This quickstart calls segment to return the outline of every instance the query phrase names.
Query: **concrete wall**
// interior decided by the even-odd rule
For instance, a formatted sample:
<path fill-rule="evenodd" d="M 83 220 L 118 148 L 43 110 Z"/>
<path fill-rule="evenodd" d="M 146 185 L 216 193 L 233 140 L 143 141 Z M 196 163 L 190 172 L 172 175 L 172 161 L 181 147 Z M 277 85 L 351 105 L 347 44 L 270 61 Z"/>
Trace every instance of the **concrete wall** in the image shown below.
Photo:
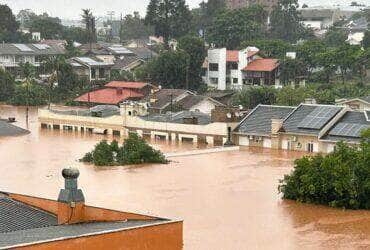
<path fill-rule="evenodd" d="M 210 78 L 218 78 L 218 82 L 217 89 L 224 90 L 226 89 L 226 48 L 222 48 L 220 49 L 209 49 L 208 52 L 208 75 L 207 84 L 213 87 L 214 87 L 210 82 Z M 212 63 L 217 63 L 218 65 L 218 71 L 209 71 L 209 64 L 211 64 Z"/>

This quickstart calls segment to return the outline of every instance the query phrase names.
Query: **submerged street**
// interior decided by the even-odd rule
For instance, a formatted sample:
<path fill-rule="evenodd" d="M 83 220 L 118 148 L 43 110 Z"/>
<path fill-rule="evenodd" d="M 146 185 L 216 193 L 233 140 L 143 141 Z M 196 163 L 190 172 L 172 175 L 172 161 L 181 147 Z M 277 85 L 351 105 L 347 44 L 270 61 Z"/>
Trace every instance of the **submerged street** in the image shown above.
<path fill-rule="evenodd" d="M 60 172 L 63 168 L 73 166 L 80 170 L 79 186 L 83 189 L 87 204 L 121 210 L 184 219 L 184 249 L 354 249 L 370 247 L 370 211 L 348 211 L 281 200 L 277 190 L 279 179 L 291 171 L 294 159 L 301 157 L 302 153 L 254 148 L 244 148 L 240 151 L 227 152 L 171 158 L 172 162 L 167 165 L 150 165 L 102 168 L 98 168 L 78 162 L 79 158 L 92 149 L 95 144 L 105 136 L 101 135 L 81 134 L 65 131 L 38 130 L 37 109 L 31 109 L 28 128 L 32 133 L 19 137 L 0 137 L 0 190 L 55 199 L 64 183 Z M 0 118 L 16 117 L 18 126 L 26 128 L 25 109 L 8 106 L 0 106 Z M 165 142 L 156 142 L 155 147 L 167 152 L 196 149 L 192 144 L 170 145 Z"/>

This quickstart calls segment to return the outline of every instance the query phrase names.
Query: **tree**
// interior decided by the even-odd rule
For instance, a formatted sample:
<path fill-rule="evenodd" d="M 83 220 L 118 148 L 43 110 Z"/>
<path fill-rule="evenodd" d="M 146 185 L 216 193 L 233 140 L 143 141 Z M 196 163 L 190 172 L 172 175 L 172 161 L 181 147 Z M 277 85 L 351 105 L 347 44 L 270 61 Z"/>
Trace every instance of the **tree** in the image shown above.
<path fill-rule="evenodd" d="M 345 44 L 348 36 L 343 30 L 332 28 L 326 33 L 324 39 L 324 43 L 329 47 L 337 47 L 341 46 Z"/>
<path fill-rule="evenodd" d="M 42 38 L 45 39 L 61 39 L 63 35 L 63 26 L 60 19 L 55 17 L 50 17 L 48 14 L 44 13 L 43 15 L 31 17 L 31 20 L 29 26 L 30 32 L 40 32 Z"/>
<path fill-rule="evenodd" d="M 261 6 L 257 5 L 253 5 L 253 6 L 241 9 L 231 10 L 225 10 L 217 14 L 215 18 L 212 26 L 209 31 L 208 38 L 209 41 L 217 46 L 222 47 L 226 47 L 229 49 L 234 49 L 240 46 L 241 42 L 243 41 L 259 39 L 263 36 L 264 32 L 265 23 L 267 14 Z"/>
<path fill-rule="evenodd" d="M 15 90 L 15 80 L 13 76 L 8 72 L 1 68 L 0 69 L 0 102 L 5 102 L 9 100 L 13 95 Z"/>
<path fill-rule="evenodd" d="M 22 28 L 24 28 L 29 29 L 31 24 L 32 20 L 36 18 L 37 15 L 31 10 L 29 9 L 22 9 L 24 10 L 20 10 L 17 15 L 17 19 L 19 22 Z"/>
<path fill-rule="evenodd" d="M 11 9 L 6 5 L 4 5 L 0 4 L 0 41 L 3 42 L 22 42 L 27 41 L 29 37 L 22 35 L 19 31 L 18 33 L 19 24 L 16 20 L 15 16 L 13 14 Z"/>
<path fill-rule="evenodd" d="M 299 83 L 300 80 L 307 75 L 307 74 L 304 62 L 298 59 L 284 58 L 284 59 L 280 61 L 280 76 L 279 78 L 282 84 L 295 84 Z"/>
<path fill-rule="evenodd" d="M 360 146 L 350 146 L 342 142 L 337 143 L 334 152 L 324 156 L 320 155 L 304 157 L 295 161 L 294 169 L 292 173 L 286 176 L 280 181 L 279 190 L 283 195 L 283 199 L 290 199 L 308 203 L 328 205 L 333 207 L 353 209 L 370 209 L 370 201 L 368 198 L 370 194 L 370 170 L 369 166 L 370 158 L 370 129 L 362 131 L 362 140 Z"/>
<path fill-rule="evenodd" d="M 298 45 L 296 49 L 297 51 L 297 58 L 298 58 L 303 61 L 307 70 L 308 75 L 310 75 L 314 69 L 318 67 L 319 59 L 319 55 L 320 53 L 324 53 L 326 51 L 326 47 L 324 43 L 318 40 L 309 40 L 300 45 Z"/>
<path fill-rule="evenodd" d="M 217 14 L 225 9 L 226 9 L 226 2 L 223 0 L 209 0 L 206 2 L 202 1 L 199 5 L 199 8 L 195 9 L 192 10 L 193 14 L 194 26 L 197 32 L 201 31 L 200 32 L 200 33 L 207 41 L 208 39 L 208 32 L 212 25 L 213 25 L 214 17 L 218 15 Z"/>
<path fill-rule="evenodd" d="M 306 89 L 302 87 L 296 88 L 289 86 L 287 86 L 278 91 L 276 97 L 276 104 L 286 106 L 296 106 L 304 102 L 305 99 L 307 94 L 306 93 Z"/>
<path fill-rule="evenodd" d="M 245 48 L 249 46 L 254 46 L 260 49 L 260 54 L 262 57 L 279 58 L 284 58 L 291 48 L 292 46 L 288 43 L 282 40 L 277 39 L 275 40 L 258 39 L 260 40 L 243 41 L 240 46 L 239 48 L 241 49 Z"/>
<path fill-rule="evenodd" d="M 273 10 L 271 14 L 271 30 L 270 30 L 272 38 L 280 39 L 291 42 L 295 42 L 302 37 L 305 32 L 305 30 L 301 22 L 301 17 L 297 7 L 299 7 L 298 0 L 279 0 L 277 6 Z"/>
<path fill-rule="evenodd" d="M 253 87 L 246 89 L 241 90 L 236 93 L 233 97 L 232 101 L 233 105 L 241 105 L 245 108 L 251 109 L 255 107 L 259 104 L 263 104 L 270 105 L 274 104 L 276 101 L 276 89 L 272 87 L 268 87 L 264 86 L 260 87 L 259 86 L 257 87 Z"/>
<path fill-rule="evenodd" d="M 145 23 L 153 27 L 155 35 L 160 36 L 164 38 L 165 45 L 168 46 L 168 41 L 173 38 L 178 38 L 185 35 L 189 32 L 191 25 L 191 13 L 189 9 L 184 0 L 151 0 L 147 8 L 147 13 L 145 19 Z"/>
<path fill-rule="evenodd" d="M 153 59 L 141 67 L 135 70 L 135 76 L 140 80 L 146 81 L 150 81 L 160 85 L 164 88 L 186 88 L 186 74 L 189 62 L 191 60 L 186 52 L 182 50 L 178 50 L 176 51 L 166 51 L 162 53 L 157 57 Z"/>
<path fill-rule="evenodd" d="M 89 49 L 92 50 L 92 43 L 94 43 L 97 41 L 96 28 L 96 20 L 92 13 L 90 9 L 83 9 L 82 20 L 82 21 L 85 25 L 85 30 L 88 35 Z"/>
<path fill-rule="evenodd" d="M 152 28 L 149 26 L 145 24 L 145 20 L 140 16 L 139 12 L 134 12 L 132 16 L 131 14 L 125 16 L 123 20 L 122 19 L 121 35 L 121 39 L 124 40 L 147 38 L 151 33 L 152 35 Z"/>
<path fill-rule="evenodd" d="M 187 53 L 188 57 L 187 65 L 187 69 L 186 74 L 187 72 L 186 83 L 186 89 L 196 90 L 200 88 L 202 83 L 201 72 L 202 74 L 202 65 L 204 61 L 206 54 L 206 50 L 204 45 L 204 41 L 200 38 L 189 36 L 185 36 L 179 40 L 178 47 L 179 50 L 182 50 Z"/>
<path fill-rule="evenodd" d="M 366 31 L 365 32 L 364 37 L 362 43 L 362 44 L 365 49 L 369 49 L 370 47 L 370 31 L 368 30 Z"/>

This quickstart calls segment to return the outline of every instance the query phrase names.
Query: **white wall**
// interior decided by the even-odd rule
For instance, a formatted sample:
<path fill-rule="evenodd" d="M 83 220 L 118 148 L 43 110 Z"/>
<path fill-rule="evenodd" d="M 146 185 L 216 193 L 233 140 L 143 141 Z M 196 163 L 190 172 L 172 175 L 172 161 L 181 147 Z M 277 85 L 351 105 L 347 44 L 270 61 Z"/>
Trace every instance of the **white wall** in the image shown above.
<path fill-rule="evenodd" d="M 206 83 L 213 87 L 217 87 L 213 85 L 212 85 L 210 81 L 210 78 L 218 78 L 218 80 L 217 89 L 224 90 L 226 89 L 226 48 L 223 48 L 219 49 L 209 49 L 208 52 L 208 70 L 207 68 L 208 74 L 208 78 Z M 209 64 L 211 64 L 212 63 L 217 63 L 218 65 L 218 71 L 209 71 Z"/>

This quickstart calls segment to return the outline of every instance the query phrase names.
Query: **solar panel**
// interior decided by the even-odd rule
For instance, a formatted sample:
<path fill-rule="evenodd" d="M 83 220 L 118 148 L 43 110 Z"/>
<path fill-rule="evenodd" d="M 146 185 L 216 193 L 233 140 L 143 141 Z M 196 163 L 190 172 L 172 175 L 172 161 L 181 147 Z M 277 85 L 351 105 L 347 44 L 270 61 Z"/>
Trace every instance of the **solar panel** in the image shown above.
<path fill-rule="evenodd" d="M 37 49 L 41 50 L 45 50 L 50 48 L 50 46 L 46 44 L 33 44 L 33 47 L 34 45 Z"/>
<path fill-rule="evenodd" d="M 298 127 L 303 128 L 316 129 L 320 129 L 327 124 L 327 122 L 335 116 L 339 110 L 338 107 L 320 106 L 318 106 L 298 124 Z"/>
<path fill-rule="evenodd" d="M 329 133 L 329 135 L 340 136 L 356 137 L 360 137 L 362 130 L 364 130 L 368 128 L 370 128 L 370 125 L 362 124 L 358 124 L 346 123 L 340 122 L 342 123 L 338 123 Z"/>
<path fill-rule="evenodd" d="M 24 44 L 12 44 L 20 50 L 20 51 L 25 52 L 33 52 L 33 50 L 31 48 Z"/>

